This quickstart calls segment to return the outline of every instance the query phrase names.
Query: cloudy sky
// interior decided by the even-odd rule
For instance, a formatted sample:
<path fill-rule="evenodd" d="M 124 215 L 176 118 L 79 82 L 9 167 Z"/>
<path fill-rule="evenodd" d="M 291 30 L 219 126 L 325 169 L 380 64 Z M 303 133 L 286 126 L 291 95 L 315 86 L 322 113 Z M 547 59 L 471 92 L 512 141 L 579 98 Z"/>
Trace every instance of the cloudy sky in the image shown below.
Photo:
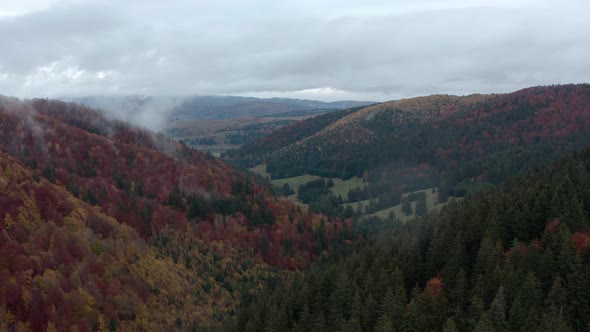
<path fill-rule="evenodd" d="M 413 1 L 287 0 L 217 0 L 213 1 L 87 0 L 0 0 L 0 94 L 22 97 L 43 97 L 140 94 L 153 95 L 225 94 L 269 97 L 274 96 L 330 100 L 345 99 L 384 100 L 436 93 L 466 94 L 474 92 L 506 92 L 533 85 L 590 82 L 590 2 L 575 0 L 553 1 L 543 0 L 491 0 L 417 0 Z"/>

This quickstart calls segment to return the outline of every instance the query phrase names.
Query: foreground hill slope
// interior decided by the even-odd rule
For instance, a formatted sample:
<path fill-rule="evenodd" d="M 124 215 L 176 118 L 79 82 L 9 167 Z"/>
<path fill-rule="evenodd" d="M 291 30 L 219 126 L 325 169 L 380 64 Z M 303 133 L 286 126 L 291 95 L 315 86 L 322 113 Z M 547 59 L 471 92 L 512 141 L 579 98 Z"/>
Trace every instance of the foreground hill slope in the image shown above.
<path fill-rule="evenodd" d="M 265 279 L 305 266 L 323 252 L 352 239 L 348 223 L 307 213 L 287 200 L 275 197 L 266 185 L 247 173 L 237 171 L 219 160 L 161 136 L 110 120 L 94 110 L 78 105 L 42 99 L 24 102 L 2 97 L 0 103 L 0 249 L 2 254 L 0 279 L 0 330 L 68 330 L 74 327 L 81 331 L 112 330 L 139 331 L 219 328 L 224 320 L 231 319 L 242 293 L 262 286 Z"/>

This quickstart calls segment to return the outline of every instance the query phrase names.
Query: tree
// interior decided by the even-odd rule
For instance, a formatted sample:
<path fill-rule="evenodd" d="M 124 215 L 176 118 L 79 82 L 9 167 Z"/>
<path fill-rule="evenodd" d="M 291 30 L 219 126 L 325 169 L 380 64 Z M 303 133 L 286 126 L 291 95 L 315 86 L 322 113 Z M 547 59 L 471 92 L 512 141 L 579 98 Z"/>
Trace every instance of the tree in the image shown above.
<path fill-rule="evenodd" d="M 484 314 L 480 319 L 477 324 L 474 330 L 474 332 L 496 332 L 496 331 L 493 326 L 486 314 Z"/>
<path fill-rule="evenodd" d="M 55 183 L 56 179 L 56 173 L 55 166 L 52 164 L 48 164 L 43 168 L 42 173 L 43 177 L 45 177 L 49 182 L 54 183 Z"/>
<path fill-rule="evenodd" d="M 412 208 L 411 203 L 409 200 L 405 200 L 402 204 L 402 212 L 407 216 L 409 216 L 413 214 L 413 212 Z"/>
<path fill-rule="evenodd" d="M 533 272 L 529 272 L 517 292 L 514 300 L 510 309 L 510 322 L 513 330 L 525 330 L 529 331 L 534 330 L 536 324 L 537 314 L 536 314 L 538 305 L 539 306 L 542 294 L 539 288 L 539 284 Z"/>
<path fill-rule="evenodd" d="M 394 327 L 392 322 L 391 320 L 387 314 L 382 314 L 377 320 L 374 331 L 377 332 L 389 332 L 394 331 Z"/>
<path fill-rule="evenodd" d="M 423 192 L 422 194 L 418 195 L 418 198 L 415 209 L 415 212 L 417 216 L 424 217 L 426 216 L 428 211 L 427 208 L 426 196 Z"/>
<path fill-rule="evenodd" d="M 371 294 L 369 294 L 365 302 L 361 318 L 362 325 L 365 330 L 372 330 L 376 321 L 378 309 L 377 311 L 377 305 Z"/>
<path fill-rule="evenodd" d="M 449 318 L 446 322 L 443 328 L 443 332 L 458 332 L 457 326 L 453 320 Z"/>
<path fill-rule="evenodd" d="M 506 306 L 503 287 L 501 285 L 497 291 L 496 295 L 491 305 L 489 312 L 489 316 L 492 323 L 494 327 L 497 332 L 508 332 L 509 328 L 508 324 L 506 320 Z"/>
<path fill-rule="evenodd" d="M 438 203 L 446 203 L 448 200 L 448 193 L 447 182 L 444 180 L 440 183 L 437 194 L 437 199 Z"/>

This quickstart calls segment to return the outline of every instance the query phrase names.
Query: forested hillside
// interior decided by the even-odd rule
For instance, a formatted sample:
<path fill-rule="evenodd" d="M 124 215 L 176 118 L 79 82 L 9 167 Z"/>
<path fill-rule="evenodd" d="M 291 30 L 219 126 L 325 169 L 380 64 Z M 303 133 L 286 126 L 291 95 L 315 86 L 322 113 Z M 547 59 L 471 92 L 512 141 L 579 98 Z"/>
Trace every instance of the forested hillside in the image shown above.
<path fill-rule="evenodd" d="M 261 138 L 236 150 L 232 150 L 228 151 L 224 154 L 224 158 L 237 164 L 242 167 L 252 167 L 265 161 L 269 154 L 282 148 L 292 145 L 305 138 L 313 135 L 339 120 L 359 110 L 360 108 L 339 111 L 323 114 L 288 125 Z"/>
<path fill-rule="evenodd" d="M 121 331 L 196 330 L 221 327 L 224 321 L 231 318 L 242 294 L 263 286 L 269 276 L 286 276 L 293 270 L 304 267 L 328 250 L 345 245 L 354 239 L 350 229 L 351 221 L 332 220 L 310 213 L 285 199 L 275 197 L 267 183 L 247 173 L 238 171 L 219 160 L 154 133 L 137 129 L 127 124 L 110 120 L 94 110 L 74 104 L 42 99 L 23 102 L 3 97 L 0 101 L 0 231 L 0 330 L 36 330 L 59 331 L 75 328 L 80 331 L 115 330 Z"/>
<path fill-rule="evenodd" d="M 340 254 L 324 260 L 306 273 L 297 276 L 288 284 L 278 281 L 274 287 L 266 289 L 242 302 L 238 323 L 239 330 L 250 331 L 268 330 L 287 331 L 580 331 L 590 331 L 590 150 L 586 149 L 537 172 L 511 180 L 508 184 L 470 196 L 461 203 L 452 203 L 441 211 L 411 222 L 381 224 L 382 231 L 370 237 L 375 241 L 342 250 Z"/>
<path fill-rule="evenodd" d="M 376 199 L 376 206 L 383 208 L 400 203 L 400 193 L 435 187 L 440 187 L 442 196 L 462 196 L 502 182 L 514 175 L 537 167 L 590 143 L 590 84 L 530 88 L 507 94 L 459 97 L 438 95 L 390 102 L 367 107 L 351 114 L 340 113 L 341 118 L 313 134 L 300 135 L 291 132 L 297 124 L 283 128 L 265 138 L 246 145 L 228 156 L 228 160 L 247 166 L 257 163 L 266 163 L 266 170 L 273 179 L 308 174 L 345 179 L 354 176 L 367 178 L 369 186 L 364 195 L 354 195 L 359 200 Z M 283 137 L 297 138 L 284 144 Z M 335 118 L 338 113 L 329 114 Z M 306 123 L 314 123 L 310 118 Z"/>

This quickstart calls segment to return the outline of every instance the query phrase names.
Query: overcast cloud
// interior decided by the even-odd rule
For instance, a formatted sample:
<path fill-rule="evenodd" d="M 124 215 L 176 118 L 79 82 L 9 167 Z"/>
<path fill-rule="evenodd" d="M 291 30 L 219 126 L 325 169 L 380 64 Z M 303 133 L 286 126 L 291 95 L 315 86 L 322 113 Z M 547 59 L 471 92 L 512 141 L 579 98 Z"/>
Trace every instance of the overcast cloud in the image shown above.
<path fill-rule="evenodd" d="M 436 93 L 466 94 L 476 92 L 506 92 L 534 85 L 589 82 L 590 73 L 590 2 L 574 0 L 567 1 L 523 0 L 501 1 L 348 1 L 344 0 L 310 1 L 174 1 L 110 0 L 102 1 L 0 0 L 0 94 L 22 97 L 41 97 L 138 94 L 159 95 L 219 94 L 293 97 L 326 100 L 349 99 L 382 100 Z"/>

